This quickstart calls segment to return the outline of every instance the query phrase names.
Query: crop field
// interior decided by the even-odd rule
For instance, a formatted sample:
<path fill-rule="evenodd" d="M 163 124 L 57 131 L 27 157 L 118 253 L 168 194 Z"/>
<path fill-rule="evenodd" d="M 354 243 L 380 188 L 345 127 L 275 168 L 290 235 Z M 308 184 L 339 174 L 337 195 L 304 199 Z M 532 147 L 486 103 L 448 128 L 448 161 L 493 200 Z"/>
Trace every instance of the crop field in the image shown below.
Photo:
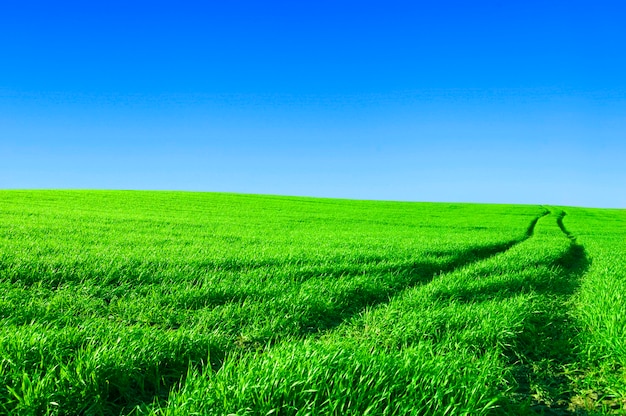
<path fill-rule="evenodd" d="M 206 193 L 106 191 L 0 191 L 0 415 L 355 415 L 626 414 L 626 210 L 513 205 L 384 202 Z"/>

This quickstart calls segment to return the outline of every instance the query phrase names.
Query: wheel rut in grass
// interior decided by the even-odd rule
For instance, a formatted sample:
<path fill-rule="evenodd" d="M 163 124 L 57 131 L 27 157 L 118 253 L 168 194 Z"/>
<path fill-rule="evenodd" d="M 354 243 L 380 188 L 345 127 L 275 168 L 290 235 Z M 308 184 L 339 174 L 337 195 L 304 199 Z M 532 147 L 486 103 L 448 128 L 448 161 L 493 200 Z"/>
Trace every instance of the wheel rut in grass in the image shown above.
<path fill-rule="evenodd" d="M 569 247 L 553 265 L 559 270 L 556 279 L 546 285 L 534 287 L 535 291 L 543 300 L 537 311 L 526 323 L 524 329 L 518 340 L 519 346 L 510 358 L 514 363 L 513 374 L 518 386 L 512 397 L 512 401 L 522 410 L 545 415 L 585 415 L 587 411 L 575 405 L 573 401 L 575 394 L 571 378 L 567 376 L 568 370 L 576 362 L 574 338 L 577 330 L 569 312 L 569 304 L 590 264 L 584 248 L 576 242 L 576 237 L 564 227 L 563 218 L 567 215 L 564 210 L 556 215 L 556 222 L 559 228 L 570 240 Z"/>
<path fill-rule="evenodd" d="M 526 233 L 526 237 L 524 240 L 520 241 L 520 243 L 524 241 L 533 236 L 538 222 L 540 219 L 552 213 L 548 210 L 546 210 L 542 215 L 537 217 L 532 220 L 527 229 Z"/>
<path fill-rule="evenodd" d="M 360 286 L 341 294 L 330 309 L 328 307 L 312 308 L 308 317 L 303 320 L 300 335 L 306 335 L 331 331 L 361 313 L 368 308 L 388 303 L 391 299 L 416 286 L 427 284 L 440 274 L 447 274 L 459 269 L 488 259 L 505 252 L 531 238 L 534 234 L 537 223 L 542 218 L 550 214 L 547 209 L 543 214 L 533 219 L 529 225 L 523 238 L 505 243 L 492 246 L 482 247 L 462 253 L 443 267 L 431 264 L 414 264 L 404 268 L 391 268 L 383 272 L 397 275 L 385 288 Z"/>
<path fill-rule="evenodd" d="M 396 277 L 388 289 L 380 293 L 356 289 L 341 295 L 340 302 L 328 309 L 315 310 L 315 306 L 306 306 L 310 312 L 309 321 L 302 324 L 300 333 L 295 332 L 289 335 L 309 336 L 332 330 L 372 306 L 389 302 L 393 297 L 413 287 L 428 283 L 440 273 L 446 273 L 492 257 L 508 250 L 532 236 L 539 217 L 533 219 L 524 233 L 515 240 L 494 245 L 480 247 L 461 253 L 443 266 L 436 264 L 407 264 L 408 267 L 381 269 L 375 272 Z M 189 365 L 173 364 L 171 368 L 167 364 L 159 363 L 152 364 L 147 368 L 129 370 L 131 378 L 136 377 L 137 386 L 133 385 L 132 391 L 137 391 L 136 396 L 130 398 L 124 392 L 106 385 L 101 391 L 104 399 L 111 404 L 111 412 L 122 413 L 137 406 L 147 406 L 157 400 L 163 400 L 176 385 L 182 385 L 194 362 L 199 362 L 206 357 L 206 349 L 198 350 L 197 356 L 195 351 L 189 353 L 192 358 Z M 210 349 L 210 362 L 212 371 L 218 371 L 222 366 L 226 355 L 241 348 L 254 352 L 259 345 L 240 345 L 226 341 Z M 232 300 L 225 296 L 223 300 L 219 298 L 216 303 L 228 303 Z M 274 341 L 279 342 L 287 337 L 280 335 Z M 346 271 L 346 278 L 350 279 L 350 271 Z M 154 381 L 149 374 L 156 374 Z M 250 304 L 259 299 L 252 298 Z M 167 377 L 158 374 L 167 373 Z M 345 272 L 339 269 L 339 273 Z"/>
<path fill-rule="evenodd" d="M 316 305 L 305 305 L 306 316 L 299 322 L 300 332 L 289 334 L 298 337 L 318 336 L 334 330 L 340 325 L 347 322 L 370 307 L 387 303 L 396 296 L 411 288 L 428 283 L 440 274 L 452 272 L 457 269 L 485 260 L 507 251 L 532 237 L 539 219 L 548 214 L 547 212 L 531 221 L 524 234 L 515 240 L 490 246 L 479 247 L 459 254 L 444 266 L 429 263 L 407 265 L 401 268 L 389 268 L 377 270 L 379 274 L 396 275 L 387 290 L 376 291 L 358 287 L 353 290 L 342 293 L 340 298 L 329 310 L 328 306 L 316 309 Z M 164 399 L 176 385 L 182 385 L 191 365 L 169 369 L 168 379 L 162 379 L 153 386 L 141 386 L 143 394 L 130 401 L 118 392 L 108 391 L 108 400 L 120 408 L 148 405 L 154 401 Z M 211 350 L 210 365 L 211 371 L 216 372 L 222 368 L 226 356 L 234 352 L 233 359 L 237 359 L 237 352 L 247 351 L 252 353 L 260 348 L 271 347 L 272 344 L 279 343 L 289 337 L 280 334 L 270 340 L 262 340 L 258 343 L 248 343 L 236 341 L 231 344 L 223 344 Z M 352 278 L 349 271 L 339 270 L 347 279 Z M 165 369 L 156 368 L 151 371 L 159 372 Z M 223 303 L 229 303 L 229 299 L 226 296 Z M 200 361 L 203 357 L 195 357 Z M 252 299 L 253 301 L 264 299 Z"/>
<path fill-rule="evenodd" d="M 540 299 L 537 303 L 536 314 L 530 314 L 525 318 L 524 329 L 517 339 L 515 350 L 511 352 L 511 364 L 516 381 L 519 386 L 513 397 L 513 410 L 504 414 L 551 414 L 555 415 L 586 414 L 580 410 L 571 407 L 572 389 L 569 380 L 562 370 L 575 361 L 572 338 L 575 326 L 569 319 L 567 304 L 572 294 L 576 291 L 580 277 L 585 273 L 589 263 L 584 248 L 575 242 L 575 237 L 569 234 L 563 225 L 563 214 L 553 214 L 544 223 L 550 222 L 554 234 L 559 242 L 559 251 L 542 264 L 557 270 L 554 279 L 530 284 L 524 287 L 530 287 L 537 296 L 531 300 Z M 537 224 L 541 218 L 551 214 L 547 212 L 544 216 L 534 219 L 528 228 L 525 238 L 506 247 L 470 261 L 459 259 L 455 267 L 450 263 L 448 272 L 452 272 L 458 268 L 489 259 L 508 250 L 533 237 L 537 238 L 528 245 L 530 250 L 541 249 L 543 235 L 540 230 L 535 234 Z M 476 303 L 479 296 L 490 300 L 518 296 L 520 288 L 514 283 L 509 288 L 497 288 L 486 286 L 486 292 L 466 296 L 469 302 Z M 336 321 L 324 322 L 316 328 L 318 332 L 330 331 L 362 311 L 360 300 L 350 304 L 354 308 L 347 313 L 337 312 Z M 401 285 L 384 299 L 365 299 L 366 306 L 381 304 L 382 306 L 394 297 L 415 286 L 429 282 L 434 276 L 425 278 L 421 276 L 417 281 Z M 511 255 L 524 257 L 525 250 L 516 250 Z M 554 222 L 569 239 L 561 238 Z"/>

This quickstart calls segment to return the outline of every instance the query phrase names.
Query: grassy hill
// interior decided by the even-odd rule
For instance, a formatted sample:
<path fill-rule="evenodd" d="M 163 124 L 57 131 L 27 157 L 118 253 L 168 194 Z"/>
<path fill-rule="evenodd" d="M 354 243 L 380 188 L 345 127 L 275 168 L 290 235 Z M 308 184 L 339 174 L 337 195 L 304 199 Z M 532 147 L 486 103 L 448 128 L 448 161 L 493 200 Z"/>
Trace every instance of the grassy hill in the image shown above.
<path fill-rule="evenodd" d="M 380 202 L 208 193 L 91 191 L 0 191 L 0 411 L 9 414 L 260 415 L 361 414 L 626 414 L 626 211 L 561 207 L 470 204 Z"/>

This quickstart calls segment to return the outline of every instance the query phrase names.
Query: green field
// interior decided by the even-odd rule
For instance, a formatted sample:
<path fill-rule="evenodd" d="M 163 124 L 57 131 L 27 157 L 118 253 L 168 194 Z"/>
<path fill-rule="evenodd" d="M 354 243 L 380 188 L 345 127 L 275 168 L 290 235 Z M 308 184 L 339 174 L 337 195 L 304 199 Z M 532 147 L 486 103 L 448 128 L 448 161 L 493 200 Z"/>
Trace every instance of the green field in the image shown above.
<path fill-rule="evenodd" d="M 0 191 L 0 414 L 271 415 L 626 414 L 626 211 L 544 206 L 382 202 L 204 193 L 87 191 Z"/>

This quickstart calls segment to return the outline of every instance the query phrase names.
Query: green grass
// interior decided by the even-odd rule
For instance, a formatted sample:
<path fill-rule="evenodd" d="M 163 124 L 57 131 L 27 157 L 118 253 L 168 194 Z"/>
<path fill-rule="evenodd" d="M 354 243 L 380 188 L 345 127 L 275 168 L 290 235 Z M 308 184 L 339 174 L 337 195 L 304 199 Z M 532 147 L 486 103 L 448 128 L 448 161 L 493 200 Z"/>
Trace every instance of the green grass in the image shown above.
<path fill-rule="evenodd" d="M 381 202 L 204 193 L 77 191 L 0 191 L 0 414 L 97 414 L 174 415 L 203 414 L 296 415 L 515 414 L 596 414 L 626 413 L 626 301 L 626 245 L 626 215 L 625 211 L 533 206 Z"/>
<path fill-rule="evenodd" d="M 579 332 L 577 336 L 577 350 L 583 364 L 577 375 L 576 383 L 578 388 L 576 399 L 583 406 L 589 407 L 600 402 L 605 409 L 621 409 L 626 415 L 626 221 L 626 212 L 622 210 L 571 209 L 571 214 L 564 219 L 564 224 L 580 244 L 584 246 L 590 258 L 590 266 L 576 296 L 574 314 Z"/>

